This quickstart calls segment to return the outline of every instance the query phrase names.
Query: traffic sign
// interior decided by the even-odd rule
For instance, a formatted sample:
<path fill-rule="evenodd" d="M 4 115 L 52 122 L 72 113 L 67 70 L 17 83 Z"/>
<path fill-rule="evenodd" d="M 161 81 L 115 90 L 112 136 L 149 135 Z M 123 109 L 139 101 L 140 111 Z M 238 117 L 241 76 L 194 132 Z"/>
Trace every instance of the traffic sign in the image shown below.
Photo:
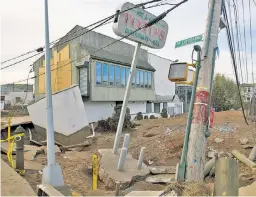
<path fill-rule="evenodd" d="M 175 48 L 177 48 L 191 44 L 202 41 L 203 37 L 202 33 L 201 35 L 196 36 L 189 38 L 179 41 L 178 40 L 175 44 Z"/>
<path fill-rule="evenodd" d="M 164 47 L 166 40 L 168 32 L 168 25 L 163 19 L 153 25 L 146 28 L 143 28 L 146 24 L 155 18 L 156 16 L 145 10 L 139 7 L 137 7 L 131 3 L 127 2 L 117 9 L 117 13 L 121 12 L 121 14 L 118 14 L 114 21 L 113 26 L 113 30 L 115 34 L 121 37 L 126 37 L 126 39 L 137 42 L 139 42 L 148 47 L 156 49 L 160 49 Z M 140 28 L 142 28 L 138 31 L 132 34 L 135 31 Z M 125 36 L 130 35 L 129 38 Z"/>

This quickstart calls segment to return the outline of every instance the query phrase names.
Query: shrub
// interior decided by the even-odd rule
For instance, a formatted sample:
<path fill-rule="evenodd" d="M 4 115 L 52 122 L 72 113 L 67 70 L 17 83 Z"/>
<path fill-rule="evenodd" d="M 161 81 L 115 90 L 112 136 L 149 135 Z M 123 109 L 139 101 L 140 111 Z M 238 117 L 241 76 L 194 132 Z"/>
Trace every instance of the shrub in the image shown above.
<path fill-rule="evenodd" d="M 155 116 L 154 115 L 150 115 L 150 119 L 155 119 Z"/>
<path fill-rule="evenodd" d="M 168 118 L 167 110 L 164 108 L 163 107 L 161 114 L 162 117 L 164 118 Z"/>
<path fill-rule="evenodd" d="M 146 115 L 145 114 L 144 119 L 148 119 L 148 116 Z"/>
<path fill-rule="evenodd" d="M 138 112 L 136 117 L 137 119 L 138 120 L 142 120 L 143 118 L 142 112 Z"/>

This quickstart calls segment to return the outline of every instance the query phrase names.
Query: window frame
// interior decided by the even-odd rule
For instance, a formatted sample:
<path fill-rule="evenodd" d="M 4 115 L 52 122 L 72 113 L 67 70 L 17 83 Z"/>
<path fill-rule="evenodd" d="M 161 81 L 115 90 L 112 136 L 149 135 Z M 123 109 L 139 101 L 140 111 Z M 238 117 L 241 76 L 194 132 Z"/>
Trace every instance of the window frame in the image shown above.
<path fill-rule="evenodd" d="M 115 86 L 115 75 L 116 77 L 115 72 L 115 65 L 113 64 L 109 64 L 109 85 L 111 86 Z M 111 68 L 113 68 L 113 81 L 111 81 Z M 111 84 L 112 83 L 114 84 Z"/>
<path fill-rule="evenodd" d="M 95 64 L 95 84 L 98 85 L 102 85 L 102 62 L 98 61 L 96 61 Z M 100 83 L 98 83 L 97 78 L 98 77 L 97 74 L 97 63 L 101 64 L 100 65 Z"/>

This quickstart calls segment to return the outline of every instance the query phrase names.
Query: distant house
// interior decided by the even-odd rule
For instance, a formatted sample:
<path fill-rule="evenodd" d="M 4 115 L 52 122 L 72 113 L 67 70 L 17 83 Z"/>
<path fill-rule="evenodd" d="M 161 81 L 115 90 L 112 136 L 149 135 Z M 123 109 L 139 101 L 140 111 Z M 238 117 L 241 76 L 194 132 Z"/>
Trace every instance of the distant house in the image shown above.
<path fill-rule="evenodd" d="M 1 85 L 1 106 L 5 106 L 9 105 L 13 106 L 16 105 L 27 104 L 32 101 L 34 100 L 33 95 L 33 85 L 21 84 L 3 84 L 5 85 Z"/>
<path fill-rule="evenodd" d="M 75 26 L 72 30 L 63 37 L 51 50 L 51 69 L 52 89 L 53 93 L 61 91 L 70 87 L 78 83 L 86 113 L 88 113 L 88 122 L 95 122 L 112 116 L 115 106 L 121 105 L 124 97 L 125 89 L 127 83 L 134 50 L 134 46 L 121 41 L 116 43 L 96 52 L 95 51 L 100 48 L 115 41 L 115 39 L 105 35 L 92 31 L 85 33 L 87 30 L 79 26 Z M 175 93 L 175 85 L 167 79 L 167 75 L 171 61 L 167 59 L 148 53 L 146 49 L 141 49 L 139 55 L 139 59 L 136 66 L 136 72 L 132 82 L 132 87 L 129 99 L 128 106 L 133 117 L 139 112 L 150 114 L 155 114 L 160 115 L 162 108 L 168 108 L 168 103 L 172 103 L 172 99 L 158 100 L 156 95 L 173 97 Z M 45 96 L 45 57 L 41 56 L 33 65 L 36 78 L 35 79 L 35 96 L 36 102 Z M 180 106 L 176 113 L 183 113 Z M 176 105 L 182 105 L 177 102 Z"/>
<path fill-rule="evenodd" d="M 244 84 L 246 83 L 240 85 L 242 89 L 243 95 L 245 99 L 245 102 L 250 102 L 252 97 L 252 96 L 256 94 L 256 84 L 251 84 L 253 83 L 249 84 Z"/>

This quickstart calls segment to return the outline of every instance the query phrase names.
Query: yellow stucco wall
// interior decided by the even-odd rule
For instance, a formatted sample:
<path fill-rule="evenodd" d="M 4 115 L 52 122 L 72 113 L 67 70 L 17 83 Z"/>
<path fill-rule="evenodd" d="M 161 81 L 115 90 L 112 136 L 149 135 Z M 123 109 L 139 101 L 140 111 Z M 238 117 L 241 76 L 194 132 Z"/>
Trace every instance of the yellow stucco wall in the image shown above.
<path fill-rule="evenodd" d="M 57 50 L 53 51 L 53 56 L 51 59 L 51 82 L 52 92 L 60 91 L 61 90 L 67 88 L 72 85 L 71 78 L 71 67 L 69 53 L 69 45 L 66 45 L 61 51 L 57 52 Z M 45 60 L 43 60 L 43 65 L 39 69 L 39 85 L 38 83 L 39 94 L 45 94 Z"/>

